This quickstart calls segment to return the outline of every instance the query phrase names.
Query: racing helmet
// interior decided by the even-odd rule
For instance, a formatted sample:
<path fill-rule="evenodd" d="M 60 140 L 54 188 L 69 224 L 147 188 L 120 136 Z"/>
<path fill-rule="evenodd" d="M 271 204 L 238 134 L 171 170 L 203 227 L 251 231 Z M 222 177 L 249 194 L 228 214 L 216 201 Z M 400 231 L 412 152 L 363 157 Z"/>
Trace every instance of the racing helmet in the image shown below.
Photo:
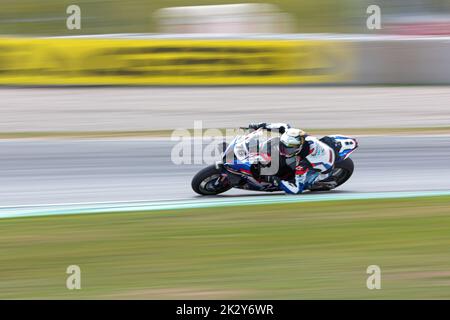
<path fill-rule="evenodd" d="M 280 140 L 279 148 L 280 154 L 286 157 L 291 157 L 296 155 L 300 152 L 302 147 L 305 140 L 306 133 L 302 130 L 293 128 L 289 128 L 281 135 Z"/>

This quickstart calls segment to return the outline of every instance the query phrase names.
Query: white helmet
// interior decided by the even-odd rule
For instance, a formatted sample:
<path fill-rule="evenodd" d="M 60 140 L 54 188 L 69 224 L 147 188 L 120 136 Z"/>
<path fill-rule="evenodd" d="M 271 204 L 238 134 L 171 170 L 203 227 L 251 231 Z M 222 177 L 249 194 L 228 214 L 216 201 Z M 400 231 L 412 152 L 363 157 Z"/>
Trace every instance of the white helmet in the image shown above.
<path fill-rule="evenodd" d="M 305 136 L 306 136 L 305 132 L 299 129 L 289 128 L 282 134 L 280 138 L 280 142 L 279 146 L 280 154 L 287 157 L 291 157 L 299 153 L 302 147 L 305 140 Z"/>

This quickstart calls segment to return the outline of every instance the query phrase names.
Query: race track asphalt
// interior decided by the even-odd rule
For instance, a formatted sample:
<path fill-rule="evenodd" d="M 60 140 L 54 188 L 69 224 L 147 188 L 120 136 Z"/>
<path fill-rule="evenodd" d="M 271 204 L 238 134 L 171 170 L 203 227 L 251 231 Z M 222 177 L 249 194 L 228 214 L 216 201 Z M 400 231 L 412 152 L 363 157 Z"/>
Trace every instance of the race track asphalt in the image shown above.
<path fill-rule="evenodd" d="M 190 183 L 192 178 L 204 165 L 174 165 L 171 160 L 171 151 L 175 142 L 167 140 L 143 139 L 106 139 L 102 140 L 0 140 L 0 206 L 8 206 L 71 203 L 122 201 L 196 199 L 196 194 L 191 190 Z M 350 181 L 333 192 L 338 193 L 360 193 L 371 192 L 450 190 L 450 136 L 442 136 L 395 136 L 373 136 L 359 137 L 360 148 L 354 153 L 352 157 L 356 165 L 354 174 Z M 221 197 L 244 195 L 262 195 L 263 193 L 235 190 L 231 190 Z"/>
<path fill-rule="evenodd" d="M 0 88 L 0 132 L 44 132 L 141 131 L 182 128 L 194 128 L 194 121 L 202 121 L 204 128 L 232 128 L 259 121 L 276 122 L 288 121 L 293 126 L 316 129 L 341 128 L 379 128 L 450 127 L 450 86 L 374 87 L 326 87 L 170 87 L 166 88 L 148 87 L 36 88 Z"/>

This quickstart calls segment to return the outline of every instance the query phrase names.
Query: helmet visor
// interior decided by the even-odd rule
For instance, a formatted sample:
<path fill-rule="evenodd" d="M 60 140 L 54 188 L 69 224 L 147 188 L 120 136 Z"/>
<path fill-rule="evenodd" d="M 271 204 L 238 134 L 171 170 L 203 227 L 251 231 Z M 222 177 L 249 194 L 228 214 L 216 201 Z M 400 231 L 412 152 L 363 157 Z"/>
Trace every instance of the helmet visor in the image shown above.
<path fill-rule="evenodd" d="M 280 154 L 287 157 L 291 157 L 295 155 L 299 152 L 300 148 L 298 147 L 288 147 L 281 143 L 280 144 L 279 148 L 280 150 Z"/>

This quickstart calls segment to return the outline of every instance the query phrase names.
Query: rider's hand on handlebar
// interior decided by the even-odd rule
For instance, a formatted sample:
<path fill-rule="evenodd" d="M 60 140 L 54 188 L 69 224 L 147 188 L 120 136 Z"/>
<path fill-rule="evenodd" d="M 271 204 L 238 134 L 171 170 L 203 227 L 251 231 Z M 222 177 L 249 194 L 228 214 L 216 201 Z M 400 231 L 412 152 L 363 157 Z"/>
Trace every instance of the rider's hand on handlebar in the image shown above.
<path fill-rule="evenodd" d="M 262 123 L 250 123 L 248 127 L 249 129 L 253 129 L 256 130 L 260 128 L 265 128 L 267 124 L 264 122 L 260 122 Z"/>

